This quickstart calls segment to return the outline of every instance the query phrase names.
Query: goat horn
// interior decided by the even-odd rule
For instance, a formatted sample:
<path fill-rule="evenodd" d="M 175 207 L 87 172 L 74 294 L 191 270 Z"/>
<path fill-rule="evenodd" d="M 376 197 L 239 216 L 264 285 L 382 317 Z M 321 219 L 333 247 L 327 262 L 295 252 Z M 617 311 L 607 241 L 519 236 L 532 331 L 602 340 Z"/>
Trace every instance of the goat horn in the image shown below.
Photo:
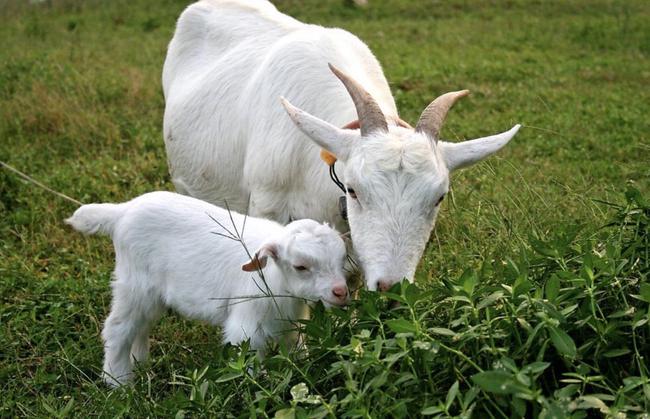
<path fill-rule="evenodd" d="M 441 129 L 449 109 L 461 98 L 469 94 L 469 90 L 462 90 L 460 91 L 450 92 L 440 96 L 428 105 L 422 113 L 416 127 L 416 131 L 427 134 L 437 143 Z"/>
<path fill-rule="evenodd" d="M 361 85 L 329 63 L 330 70 L 339 78 L 346 88 L 350 95 L 354 103 L 359 119 L 361 135 L 364 136 L 374 131 L 380 131 L 387 132 L 388 128 L 385 116 L 377 103 L 368 92 L 361 87 Z"/>

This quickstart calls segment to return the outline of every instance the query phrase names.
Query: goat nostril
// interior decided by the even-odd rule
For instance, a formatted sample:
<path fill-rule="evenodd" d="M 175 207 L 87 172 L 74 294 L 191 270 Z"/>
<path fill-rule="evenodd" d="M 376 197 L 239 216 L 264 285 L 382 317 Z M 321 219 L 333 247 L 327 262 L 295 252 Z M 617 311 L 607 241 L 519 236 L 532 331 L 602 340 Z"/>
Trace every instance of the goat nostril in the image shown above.
<path fill-rule="evenodd" d="M 333 295 L 338 298 L 343 298 L 347 296 L 347 287 L 343 286 L 337 286 L 332 289 L 332 291 Z"/>
<path fill-rule="evenodd" d="M 378 282 L 378 289 L 379 291 L 384 292 L 390 289 L 391 285 L 390 282 L 382 280 L 381 280 L 379 281 Z"/>

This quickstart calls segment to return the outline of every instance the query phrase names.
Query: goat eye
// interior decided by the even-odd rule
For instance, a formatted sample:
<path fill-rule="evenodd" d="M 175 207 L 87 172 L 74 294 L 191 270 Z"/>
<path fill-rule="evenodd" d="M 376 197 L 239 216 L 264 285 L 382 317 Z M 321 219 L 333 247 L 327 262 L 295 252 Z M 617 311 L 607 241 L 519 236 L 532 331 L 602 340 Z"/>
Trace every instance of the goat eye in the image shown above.
<path fill-rule="evenodd" d="M 357 199 L 357 196 L 353 188 L 347 188 L 347 192 L 350 197 L 354 199 Z"/>
<path fill-rule="evenodd" d="M 445 198 L 445 194 L 443 194 L 439 199 L 436 204 L 435 206 L 437 206 L 441 204 L 441 203 L 444 199 Z"/>
<path fill-rule="evenodd" d="M 300 265 L 296 266 L 294 266 L 294 269 L 297 271 L 307 271 L 308 269 L 307 267 Z"/>

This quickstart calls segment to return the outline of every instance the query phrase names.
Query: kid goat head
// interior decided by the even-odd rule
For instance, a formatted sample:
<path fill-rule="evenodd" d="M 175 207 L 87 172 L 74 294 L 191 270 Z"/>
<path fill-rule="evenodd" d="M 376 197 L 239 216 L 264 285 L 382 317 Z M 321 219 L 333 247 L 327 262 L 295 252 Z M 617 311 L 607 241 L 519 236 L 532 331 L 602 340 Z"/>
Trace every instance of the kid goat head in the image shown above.
<path fill-rule="evenodd" d="M 501 134 L 458 143 L 443 142 L 439 137 L 446 114 L 456 101 L 468 94 L 467 90 L 447 93 L 437 98 L 423 111 L 415 129 L 387 120 L 376 101 L 354 80 L 330 64 L 330 69 L 343 82 L 355 105 L 359 120 L 360 130 L 341 129 L 295 107 L 282 97 L 283 105 L 296 126 L 312 140 L 343 163 L 342 180 L 346 188 L 348 218 L 354 249 L 365 273 L 367 287 L 372 290 L 385 290 L 405 278 L 412 281 L 418 262 L 432 231 L 440 204 L 449 190 L 449 173 L 482 160 L 502 148 L 519 130 L 520 124 Z"/>
<path fill-rule="evenodd" d="M 343 268 L 346 258 L 346 250 L 344 242 L 338 233 L 327 225 L 308 219 L 304 219 L 291 222 L 285 227 L 282 235 L 266 241 L 257 251 L 252 260 L 242 266 L 242 270 L 246 272 L 256 272 L 266 267 L 269 259 L 273 260 L 275 267 L 280 273 L 279 277 L 284 278 L 284 290 L 290 295 L 312 301 L 320 300 L 328 307 L 346 305 L 349 295 Z"/>

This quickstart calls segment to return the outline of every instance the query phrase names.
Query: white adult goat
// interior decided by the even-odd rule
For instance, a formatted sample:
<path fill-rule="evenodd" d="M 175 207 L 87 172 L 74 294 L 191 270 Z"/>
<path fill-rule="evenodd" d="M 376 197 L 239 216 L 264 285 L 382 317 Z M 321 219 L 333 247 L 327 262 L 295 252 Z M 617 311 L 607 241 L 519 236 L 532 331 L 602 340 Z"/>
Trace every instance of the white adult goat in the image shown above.
<path fill-rule="evenodd" d="M 311 220 L 297 220 L 284 227 L 276 222 L 233 213 L 196 199 L 168 192 L 153 192 L 121 204 L 93 204 L 81 206 L 66 222 L 85 234 L 103 233 L 112 236 L 116 254 L 116 263 L 111 312 L 105 322 L 102 334 L 105 343 L 104 378 L 109 385 L 118 386 L 131 379 L 134 360 L 143 361 L 149 352 L 148 337 L 150 329 L 166 308 L 171 308 L 188 317 L 223 326 L 224 340 L 236 344 L 248 338 L 252 348 L 262 350 L 268 338 L 277 338 L 290 327 L 288 320 L 296 320 L 303 314 L 305 301 L 321 300 L 327 305 L 344 305 L 348 297 L 343 268 L 346 252 L 343 240 L 334 229 Z M 259 249 L 251 261 L 246 248 Z M 263 276 L 257 274 L 263 268 Z"/>
<path fill-rule="evenodd" d="M 484 159 L 501 148 L 517 133 L 519 125 L 501 134 L 460 143 L 439 142 L 439 134 L 448 109 L 468 91 L 450 92 L 439 97 L 424 110 L 415 130 L 399 119 L 393 97 L 378 62 L 363 41 L 343 30 L 304 24 L 277 11 L 270 2 L 259 0 L 204 0 L 189 6 L 181 15 L 165 61 L 163 79 L 165 98 L 164 136 L 172 180 L 179 192 L 219 204 L 227 201 L 232 208 L 285 223 L 297 218 L 314 218 L 345 229 L 338 207 L 340 191 L 329 179 L 328 168 L 319 158 L 319 146 L 334 154 L 341 164 L 337 167 L 347 190 L 347 211 L 354 250 L 362 266 L 369 289 L 385 289 L 405 277 L 411 280 L 435 222 L 439 205 L 449 188 L 449 172 Z M 287 118 L 277 101 L 282 95 L 304 111 L 284 102 L 291 119 Z M 358 130 L 336 128 L 357 119 Z M 335 65 L 333 78 L 326 64 Z"/>

